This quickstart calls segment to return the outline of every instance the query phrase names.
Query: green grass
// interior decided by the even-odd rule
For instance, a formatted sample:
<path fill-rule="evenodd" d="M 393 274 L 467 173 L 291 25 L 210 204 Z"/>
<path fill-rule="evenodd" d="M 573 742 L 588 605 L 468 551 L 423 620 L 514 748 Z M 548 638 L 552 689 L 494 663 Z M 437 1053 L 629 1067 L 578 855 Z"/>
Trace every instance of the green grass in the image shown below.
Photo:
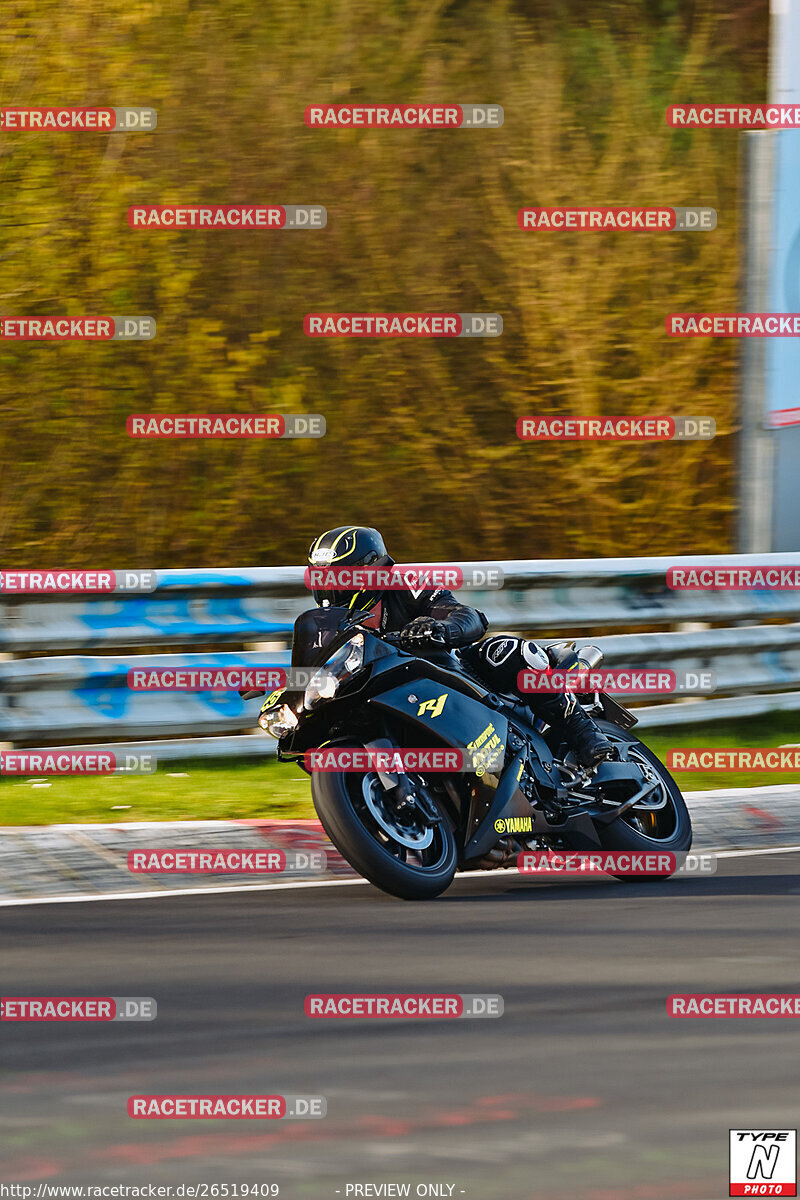
<path fill-rule="evenodd" d="M 162 820 L 274 818 L 314 817 L 308 778 L 298 767 L 268 759 L 259 763 L 197 760 L 183 763 L 169 763 L 152 775 L 117 777 L 66 777 L 49 779 L 49 786 L 35 786 L 31 781 L 6 777 L 0 781 L 0 825 L 35 825 L 57 823 Z M 669 749 L 685 747 L 775 746 L 800 740 L 797 717 L 791 713 L 745 721 L 713 724 L 705 727 L 644 732 L 645 743 L 663 759 Z M 800 772 L 675 772 L 675 776 L 684 790 L 755 786 L 772 783 L 800 783 Z"/>
<path fill-rule="evenodd" d="M 800 743 L 800 715 L 788 712 L 729 722 L 716 722 L 700 727 L 683 727 L 674 729 L 643 731 L 643 740 L 660 758 L 665 759 L 668 750 L 686 747 L 708 748 L 755 747 L 772 748 L 791 743 Z M 711 789 L 725 787 L 752 787 L 773 784 L 800 783 L 800 771 L 738 771 L 713 772 L 707 771 L 673 771 L 674 776 L 682 789 L 686 791 Z"/>
<path fill-rule="evenodd" d="M 0 782 L 0 825 L 30 825 L 77 822 L 109 822 L 126 821 L 314 817 L 308 778 L 298 767 L 273 761 L 196 761 L 167 763 L 153 775 L 49 778 L 49 787 L 35 786 L 30 782 L 7 777 Z"/>

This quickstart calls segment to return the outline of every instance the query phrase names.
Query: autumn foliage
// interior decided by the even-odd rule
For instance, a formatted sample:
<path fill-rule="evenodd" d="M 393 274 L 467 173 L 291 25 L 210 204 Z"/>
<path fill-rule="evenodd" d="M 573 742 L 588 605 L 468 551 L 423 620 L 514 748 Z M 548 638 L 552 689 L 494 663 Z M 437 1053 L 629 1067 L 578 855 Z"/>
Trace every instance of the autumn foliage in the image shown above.
<path fill-rule="evenodd" d="M 5 314 L 148 314 L 158 319 L 156 341 L 127 344 L 0 343 L 0 561 L 7 565 L 187 566 L 298 562 L 315 532 L 346 521 L 381 526 L 397 558 L 475 559 L 722 550 L 732 545 L 738 348 L 730 339 L 669 340 L 663 322 L 669 311 L 732 311 L 740 304 L 741 134 L 727 131 L 682 132 L 666 127 L 665 106 L 680 101 L 764 99 L 766 4 L 554 4 L 428 0 L 6 0 L 0 32 L 3 104 L 150 105 L 159 111 L 155 133 L 6 133 L 0 142 L 0 310 Z M 717 419 L 717 440 L 683 445 L 523 444 L 515 436 L 516 418 L 532 413 L 709 415 Z M 132 442 L 124 431 L 129 413 L 148 412 L 322 412 L 329 435 L 314 441 Z M 709 205 L 719 212 L 715 233 L 522 233 L 515 218 L 520 206 L 562 204 Z M 126 222 L 130 204 L 197 203 L 322 203 L 329 216 L 323 231 L 133 231 Z M 306 312 L 499 312 L 506 326 L 501 338 L 446 340 L 314 340 L 302 333 Z M 310 130 L 302 119 L 307 103 L 499 102 L 506 116 L 500 130 Z"/>

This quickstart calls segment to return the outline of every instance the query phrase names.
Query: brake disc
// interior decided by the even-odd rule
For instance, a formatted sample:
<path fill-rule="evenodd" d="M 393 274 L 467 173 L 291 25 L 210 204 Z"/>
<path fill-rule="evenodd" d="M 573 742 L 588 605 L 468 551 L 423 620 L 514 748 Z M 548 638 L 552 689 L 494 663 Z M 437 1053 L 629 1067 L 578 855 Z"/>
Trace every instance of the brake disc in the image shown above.
<path fill-rule="evenodd" d="M 386 792 L 376 774 L 366 774 L 362 782 L 362 792 L 365 803 L 370 813 L 378 825 L 396 842 L 410 849 L 420 851 L 428 848 L 433 840 L 433 830 L 430 826 L 420 827 L 401 823 L 398 816 L 393 810 L 386 797 Z"/>

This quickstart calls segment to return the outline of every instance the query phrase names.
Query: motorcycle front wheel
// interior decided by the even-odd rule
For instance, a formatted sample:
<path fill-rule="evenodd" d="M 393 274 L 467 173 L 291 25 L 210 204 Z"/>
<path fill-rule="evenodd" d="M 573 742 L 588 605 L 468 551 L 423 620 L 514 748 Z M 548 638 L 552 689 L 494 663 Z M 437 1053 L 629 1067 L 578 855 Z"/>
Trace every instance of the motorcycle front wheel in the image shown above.
<path fill-rule="evenodd" d="M 431 899 L 443 893 L 453 880 L 457 866 L 457 850 L 453 830 L 438 800 L 428 789 L 423 776 L 412 776 L 415 789 L 425 788 L 427 803 L 433 803 L 441 818 L 436 824 L 429 821 L 421 808 L 414 806 L 397 807 L 375 773 L 325 772 L 315 771 L 311 779 L 312 799 L 323 828 L 333 844 L 357 872 L 388 894 L 407 900 Z"/>

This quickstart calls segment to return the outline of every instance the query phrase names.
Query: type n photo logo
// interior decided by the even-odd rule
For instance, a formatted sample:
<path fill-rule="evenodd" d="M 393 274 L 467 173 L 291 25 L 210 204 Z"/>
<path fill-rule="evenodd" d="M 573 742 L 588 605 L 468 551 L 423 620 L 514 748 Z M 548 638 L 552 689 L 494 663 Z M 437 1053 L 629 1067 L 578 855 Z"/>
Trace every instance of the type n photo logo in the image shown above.
<path fill-rule="evenodd" d="M 796 1130 L 730 1130 L 729 1177 L 729 1196 L 770 1196 L 793 1197 L 797 1196 L 796 1147 Z"/>

